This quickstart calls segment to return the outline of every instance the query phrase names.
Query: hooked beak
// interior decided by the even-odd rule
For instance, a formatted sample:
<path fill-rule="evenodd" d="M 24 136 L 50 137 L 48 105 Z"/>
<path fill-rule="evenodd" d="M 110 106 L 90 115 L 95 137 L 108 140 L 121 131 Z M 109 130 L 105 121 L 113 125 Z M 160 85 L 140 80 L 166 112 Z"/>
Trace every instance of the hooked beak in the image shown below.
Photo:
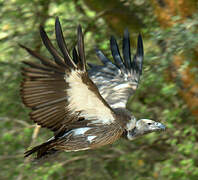
<path fill-rule="evenodd" d="M 157 131 L 162 131 L 160 130 L 164 131 L 166 128 L 166 126 L 164 124 L 157 122 L 155 122 L 153 126 L 153 129 Z"/>

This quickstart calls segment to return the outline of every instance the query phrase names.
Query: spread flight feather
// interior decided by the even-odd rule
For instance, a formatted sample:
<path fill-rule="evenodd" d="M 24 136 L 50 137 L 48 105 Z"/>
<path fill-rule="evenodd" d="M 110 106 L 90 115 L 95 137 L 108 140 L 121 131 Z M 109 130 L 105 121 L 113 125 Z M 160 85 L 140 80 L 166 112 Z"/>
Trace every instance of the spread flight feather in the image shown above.
<path fill-rule="evenodd" d="M 24 48 L 32 55 L 40 60 L 42 64 L 37 64 L 29 62 L 24 63 L 30 67 L 23 68 L 23 72 L 24 78 L 21 91 L 23 102 L 34 111 L 30 112 L 30 116 L 35 122 L 43 127 L 47 127 L 56 133 L 55 134 L 63 132 L 69 129 L 69 125 L 81 119 L 85 119 L 90 124 L 111 124 L 114 120 L 114 112 L 101 96 L 96 86 L 89 78 L 86 69 L 86 65 L 84 52 L 83 37 L 81 26 L 78 27 L 78 41 L 77 45 L 78 53 L 74 49 L 74 58 L 77 62 L 77 63 L 73 61 L 68 52 L 66 44 L 63 38 L 62 32 L 58 18 L 57 17 L 55 26 L 57 41 L 59 47 L 63 55 L 63 57 L 59 54 L 52 44 L 42 26 L 40 28 L 40 32 L 42 40 L 44 44 L 53 57 L 54 61 L 41 56 L 34 51 L 22 45 L 20 46 Z"/>
<path fill-rule="evenodd" d="M 127 28 L 124 33 L 123 44 L 123 59 L 121 57 L 117 43 L 113 35 L 110 40 L 111 51 L 115 64 L 112 63 L 101 51 L 97 49 L 96 53 L 99 58 L 104 65 L 102 66 L 90 65 L 89 76 L 97 86 L 102 96 L 112 108 L 125 108 L 128 100 L 131 95 L 133 95 L 139 84 L 140 76 L 142 73 L 143 56 L 144 56 L 143 48 L 143 44 L 141 35 L 138 36 L 137 51 L 132 60 L 131 61 L 130 42 L 129 33 Z"/>

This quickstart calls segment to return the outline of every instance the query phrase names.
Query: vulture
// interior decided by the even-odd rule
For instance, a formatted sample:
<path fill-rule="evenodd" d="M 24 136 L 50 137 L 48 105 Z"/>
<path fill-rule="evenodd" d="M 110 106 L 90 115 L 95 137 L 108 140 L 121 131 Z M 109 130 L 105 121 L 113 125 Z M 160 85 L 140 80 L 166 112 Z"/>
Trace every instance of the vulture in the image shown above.
<path fill-rule="evenodd" d="M 73 48 L 72 55 L 70 55 L 65 41 L 63 35 L 59 19 L 56 17 L 55 28 L 56 39 L 59 50 L 56 49 L 49 39 L 47 34 L 42 26 L 40 28 L 40 35 L 44 45 L 52 56 L 52 60 L 23 45 L 19 45 L 23 48 L 32 56 L 40 61 L 39 63 L 32 61 L 24 61 L 24 65 L 22 69 L 23 80 L 21 84 L 21 96 L 24 104 L 31 109 L 30 118 L 37 124 L 44 128 L 49 128 L 55 135 L 47 141 L 25 152 L 25 157 L 35 153 L 37 159 L 58 151 L 64 151 L 68 152 L 85 150 L 98 148 L 105 145 L 113 143 L 123 136 L 129 140 L 133 140 L 145 134 L 157 131 L 165 130 L 165 126 L 161 123 L 146 119 L 141 119 L 137 120 L 131 112 L 126 109 L 126 103 L 130 96 L 133 95 L 138 86 L 142 72 L 143 56 L 144 55 L 142 38 L 140 34 L 137 39 L 137 48 L 136 53 L 131 60 L 130 41 L 128 29 L 124 31 L 122 51 L 121 57 L 116 39 L 112 36 L 110 40 L 110 47 L 114 62 L 108 59 L 100 50 L 96 49 L 96 53 L 103 65 L 88 64 L 90 69 L 87 69 L 84 47 L 82 28 L 79 24 L 77 31 L 77 45 Z"/>

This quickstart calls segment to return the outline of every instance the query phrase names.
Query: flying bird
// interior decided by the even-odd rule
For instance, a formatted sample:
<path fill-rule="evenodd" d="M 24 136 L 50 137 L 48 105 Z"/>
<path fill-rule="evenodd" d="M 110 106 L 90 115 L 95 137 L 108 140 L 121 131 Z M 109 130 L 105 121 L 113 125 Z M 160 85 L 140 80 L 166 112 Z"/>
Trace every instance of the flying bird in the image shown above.
<path fill-rule="evenodd" d="M 59 52 L 54 46 L 49 39 L 43 27 L 40 27 L 40 35 L 44 45 L 52 56 L 53 60 L 45 57 L 23 45 L 19 45 L 23 48 L 31 55 L 40 61 L 40 63 L 27 61 L 22 62 L 26 65 L 22 69 L 23 80 L 21 86 L 21 95 L 23 102 L 27 107 L 31 108 L 30 117 L 34 122 L 42 127 L 53 131 L 54 136 L 44 143 L 33 148 L 24 153 L 26 157 L 36 152 L 36 159 L 57 151 L 78 151 L 97 148 L 105 145 L 114 143 L 118 139 L 123 136 L 130 140 L 151 132 L 164 130 L 165 126 L 161 123 L 146 119 L 137 120 L 126 107 L 127 100 L 136 90 L 142 73 L 143 55 L 143 44 L 141 35 L 138 36 L 136 53 L 131 60 L 129 31 L 125 29 L 123 40 L 123 58 L 120 54 L 116 39 L 112 36 L 110 40 L 110 45 L 114 63 L 105 56 L 101 51 L 97 49 L 96 53 L 103 65 L 88 64 L 90 68 L 87 70 L 82 30 L 80 24 L 77 29 L 77 50 L 74 46 L 71 57 L 64 39 L 60 23 L 58 18 L 56 18 L 55 27 L 56 38 Z"/>

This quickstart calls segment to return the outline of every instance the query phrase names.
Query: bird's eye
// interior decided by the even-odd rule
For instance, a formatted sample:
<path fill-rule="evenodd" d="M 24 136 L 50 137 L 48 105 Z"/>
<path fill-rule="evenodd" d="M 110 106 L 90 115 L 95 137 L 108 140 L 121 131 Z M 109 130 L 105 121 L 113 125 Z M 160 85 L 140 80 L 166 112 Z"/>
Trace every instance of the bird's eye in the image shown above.
<path fill-rule="evenodd" d="M 148 125 L 151 125 L 153 123 L 148 123 Z"/>

